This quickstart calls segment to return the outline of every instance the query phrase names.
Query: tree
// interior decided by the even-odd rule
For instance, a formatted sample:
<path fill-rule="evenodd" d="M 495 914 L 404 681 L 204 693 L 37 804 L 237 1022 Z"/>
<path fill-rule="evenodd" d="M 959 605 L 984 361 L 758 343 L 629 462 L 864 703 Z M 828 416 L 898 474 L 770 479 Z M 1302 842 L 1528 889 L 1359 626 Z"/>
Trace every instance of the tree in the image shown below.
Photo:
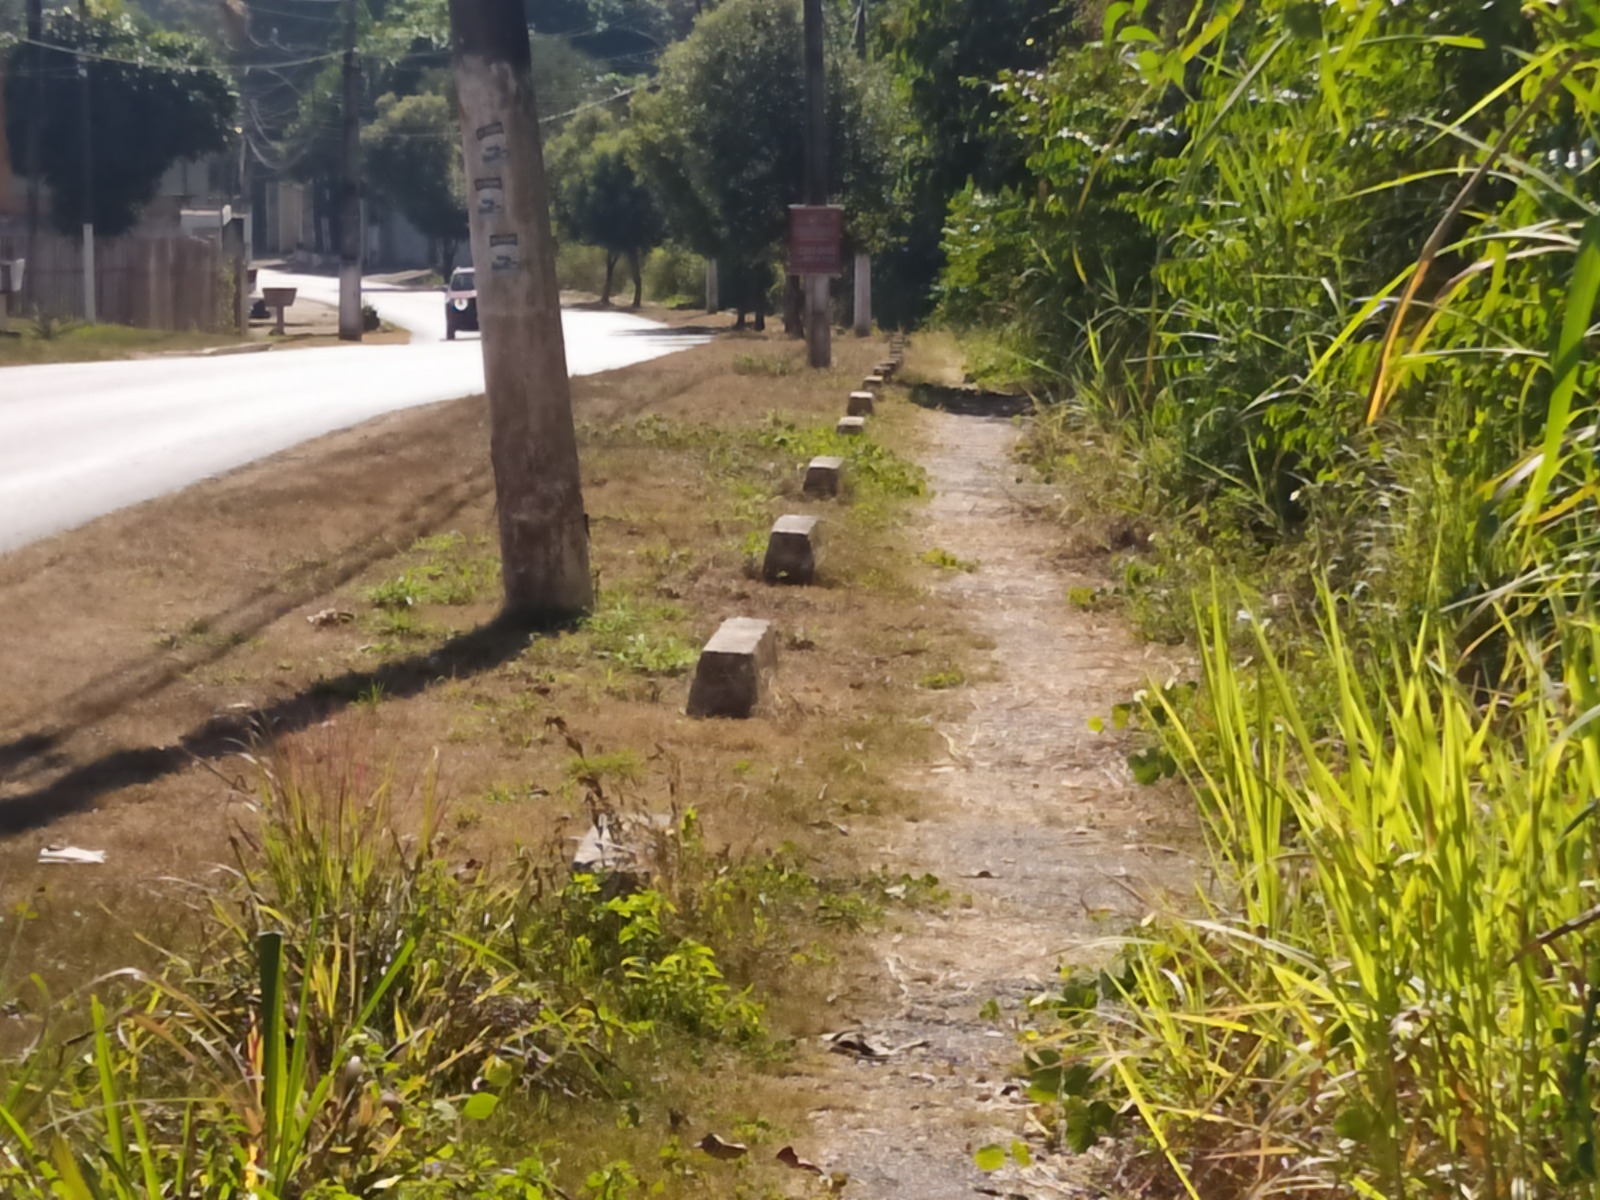
<path fill-rule="evenodd" d="M 657 91 L 639 97 L 634 104 L 635 160 L 660 199 L 674 235 L 699 253 L 726 261 L 735 272 L 740 320 L 753 308 L 758 329 L 764 325 L 764 292 L 773 248 L 785 231 L 788 205 L 803 200 L 802 30 L 798 6 L 785 0 L 729 0 L 697 21 L 692 35 L 663 55 Z M 876 235 L 893 190 L 898 120 L 894 115 L 888 87 L 873 85 L 874 67 L 852 62 L 841 23 L 829 62 L 830 192 L 845 205 L 848 234 L 865 240 Z"/>
<path fill-rule="evenodd" d="M 5 79 L 7 132 L 13 155 L 20 153 L 30 121 L 40 121 L 40 170 L 51 196 L 53 220 L 64 231 L 74 230 L 87 220 L 84 188 L 80 85 L 74 51 L 86 50 L 92 121 L 93 222 L 100 233 L 112 236 L 129 230 L 153 195 L 165 170 L 174 162 L 222 149 L 230 137 L 235 109 L 234 93 L 205 43 L 188 36 L 153 29 L 128 15 L 79 17 L 76 13 L 56 10 L 46 15 L 43 48 L 20 42 L 7 52 Z M 37 69 L 45 79 L 43 112 L 35 112 L 31 84 Z"/>
<path fill-rule="evenodd" d="M 906 193 L 899 208 L 898 245 L 878 264 L 890 303 L 902 309 L 890 318 L 898 322 L 923 314 L 944 261 L 940 243 L 952 199 L 970 183 L 983 193 L 1025 184 L 1027 147 L 1003 118 L 1007 108 L 996 89 L 1008 72 L 1033 72 L 1047 67 L 1057 46 L 1081 40 L 1074 13 L 1081 8 L 1097 10 L 1105 5 L 1067 0 L 890 0 L 873 36 L 877 50 L 891 64 L 921 132 L 915 171 L 908 171 Z"/>
<path fill-rule="evenodd" d="M 546 150 L 553 185 L 552 210 L 561 236 L 606 250 L 606 274 L 602 302 L 609 305 L 615 266 L 621 258 L 627 261 L 634 289 L 632 305 L 636 308 L 642 304 L 642 257 L 662 240 L 665 225 L 655 198 L 637 175 L 628 157 L 627 133 L 609 113 L 595 108 L 574 118 Z"/>
<path fill-rule="evenodd" d="M 466 193 L 456 114 L 448 99 L 440 93 L 428 92 L 401 98 L 388 93 L 377 100 L 377 116 L 364 134 L 366 176 L 375 194 L 389 201 L 437 247 L 439 274 L 448 278 L 453 268 L 459 243 L 468 235 Z"/>

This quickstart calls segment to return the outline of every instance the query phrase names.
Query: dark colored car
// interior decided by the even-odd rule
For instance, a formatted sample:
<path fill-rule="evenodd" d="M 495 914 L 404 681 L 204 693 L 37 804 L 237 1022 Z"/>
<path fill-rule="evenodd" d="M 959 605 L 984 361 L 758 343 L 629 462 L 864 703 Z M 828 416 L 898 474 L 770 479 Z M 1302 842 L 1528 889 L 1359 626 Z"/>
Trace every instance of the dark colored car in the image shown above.
<path fill-rule="evenodd" d="M 454 270 L 446 290 L 445 305 L 446 339 L 454 340 L 459 330 L 479 330 L 474 271 L 471 267 Z"/>

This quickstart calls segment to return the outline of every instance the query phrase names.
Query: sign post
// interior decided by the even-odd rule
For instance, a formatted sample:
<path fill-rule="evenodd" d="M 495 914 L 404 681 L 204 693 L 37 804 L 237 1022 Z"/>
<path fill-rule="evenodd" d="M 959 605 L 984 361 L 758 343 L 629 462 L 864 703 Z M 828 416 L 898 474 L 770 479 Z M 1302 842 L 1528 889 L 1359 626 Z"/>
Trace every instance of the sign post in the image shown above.
<path fill-rule="evenodd" d="M 808 294 L 806 333 L 811 367 L 826 367 L 831 365 L 828 293 L 830 277 L 843 274 L 842 238 L 843 208 L 835 205 L 790 205 L 789 213 L 788 273 L 805 277 Z"/>

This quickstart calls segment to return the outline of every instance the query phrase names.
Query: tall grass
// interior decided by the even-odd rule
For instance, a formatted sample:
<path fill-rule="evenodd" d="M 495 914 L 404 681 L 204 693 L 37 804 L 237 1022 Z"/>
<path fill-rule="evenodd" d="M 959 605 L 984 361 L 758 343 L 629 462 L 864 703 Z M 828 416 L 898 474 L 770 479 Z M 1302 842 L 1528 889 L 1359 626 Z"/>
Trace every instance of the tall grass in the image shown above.
<path fill-rule="evenodd" d="M 1556 1197 L 1594 1195 L 1600 980 L 1591 925 L 1600 919 L 1600 834 L 1594 819 L 1600 800 L 1600 622 L 1574 614 L 1559 619 L 1559 651 L 1513 638 L 1503 686 L 1484 694 L 1458 680 L 1456 648 L 1433 627 L 1398 646 L 1381 674 L 1343 638 L 1340 605 L 1327 597 L 1324 648 L 1335 683 L 1332 712 L 1311 711 L 1265 634 L 1246 648 L 1233 647 L 1223 605 L 1211 606 L 1201 639 L 1207 703 L 1196 713 L 1157 697 L 1168 743 L 1196 795 L 1214 858 L 1214 882 L 1197 896 L 1198 915 L 1160 920 L 1126 950 L 1127 973 L 1108 986 L 1095 1021 L 1072 1023 L 1067 1048 L 1090 1057 L 1140 1119 L 1176 1181 L 1194 1196 L 1354 1193 L 1393 1200 L 1408 1196 Z"/>
<path fill-rule="evenodd" d="M 671 898 L 641 883 L 623 894 L 530 853 L 500 876 L 448 864 L 436 851 L 443 806 L 431 766 L 404 789 L 362 739 L 334 733 L 259 756 L 258 826 L 236 837 L 236 866 L 228 884 L 201 897 L 212 913 L 204 942 L 173 950 L 159 975 L 119 972 L 58 1003 L 32 1006 L 45 1022 L 33 1046 L 18 1062 L 0 1065 L 0 1194 L 11 1200 L 150 1200 L 202 1196 L 206 1200 L 546 1194 L 546 1168 L 502 1130 L 525 1126 L 556 1098 L 569 1102 L 633 1086 L 617 1055 L 676 1034 L 708 1041 L 760 1039 L 763 1010 L 747 991 L 725 981 L 714 948 L 688 934 Z M 691 896 L 700 884 L 678 869 L 675 886 Z M 664 855 L 679 843 L 675 827 L 660 832 Z M 502 1107 L 516 1110 L 513 1126 L 497 1124 Z M 609 806 L 595 783 L 595 805 Z"/>

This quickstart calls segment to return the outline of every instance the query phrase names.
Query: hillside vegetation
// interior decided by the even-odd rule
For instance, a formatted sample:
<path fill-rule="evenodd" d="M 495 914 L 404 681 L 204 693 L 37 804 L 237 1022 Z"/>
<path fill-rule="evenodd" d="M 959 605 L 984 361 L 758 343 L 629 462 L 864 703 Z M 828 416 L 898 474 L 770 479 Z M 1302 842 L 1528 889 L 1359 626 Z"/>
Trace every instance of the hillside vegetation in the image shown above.
<path fill-rule="evenodd" d="M 1167 5 L 1117 2 L 1091 14 L 1047 68 L 1001 75 L 997 124 L 1026 147 L 1026 178 L 1007 188 L 967 187 L 950 207 L 938 301 L 946 318 L 966 328 L 987 372 L 1028 383 L 1047 405 L 1032 447 L 1046 472 L 1111 480 L 1089 523 L 1122 547 L 1120 595 L 1152 635 L 1199 640 L 1204 688 L 1152 691 L 1138 706 L 1152 743 L 1135 765 L 1148 778 L 1181 773 L 1207 820 L 1216 877 L 1185 916 L 1154 922 L 1099 979 L 1071 979 L 1052 1003 L 1060 1024 L 1033 1058 L 1036 1090 L 1059 1100 L 1064 1137 L 1080 1146 L 1117 1127 L 1138 1137 L 1150 1179 L 1181 1195 L 1572 1196 L 1596 1192 L 1594 1089 L 1600 989 L 1594 943 L 1599 734 L 1596 726 L 1594 308 L 1600 273 L 1595 157 L 1596 6 L 1375 2 Z"/>

